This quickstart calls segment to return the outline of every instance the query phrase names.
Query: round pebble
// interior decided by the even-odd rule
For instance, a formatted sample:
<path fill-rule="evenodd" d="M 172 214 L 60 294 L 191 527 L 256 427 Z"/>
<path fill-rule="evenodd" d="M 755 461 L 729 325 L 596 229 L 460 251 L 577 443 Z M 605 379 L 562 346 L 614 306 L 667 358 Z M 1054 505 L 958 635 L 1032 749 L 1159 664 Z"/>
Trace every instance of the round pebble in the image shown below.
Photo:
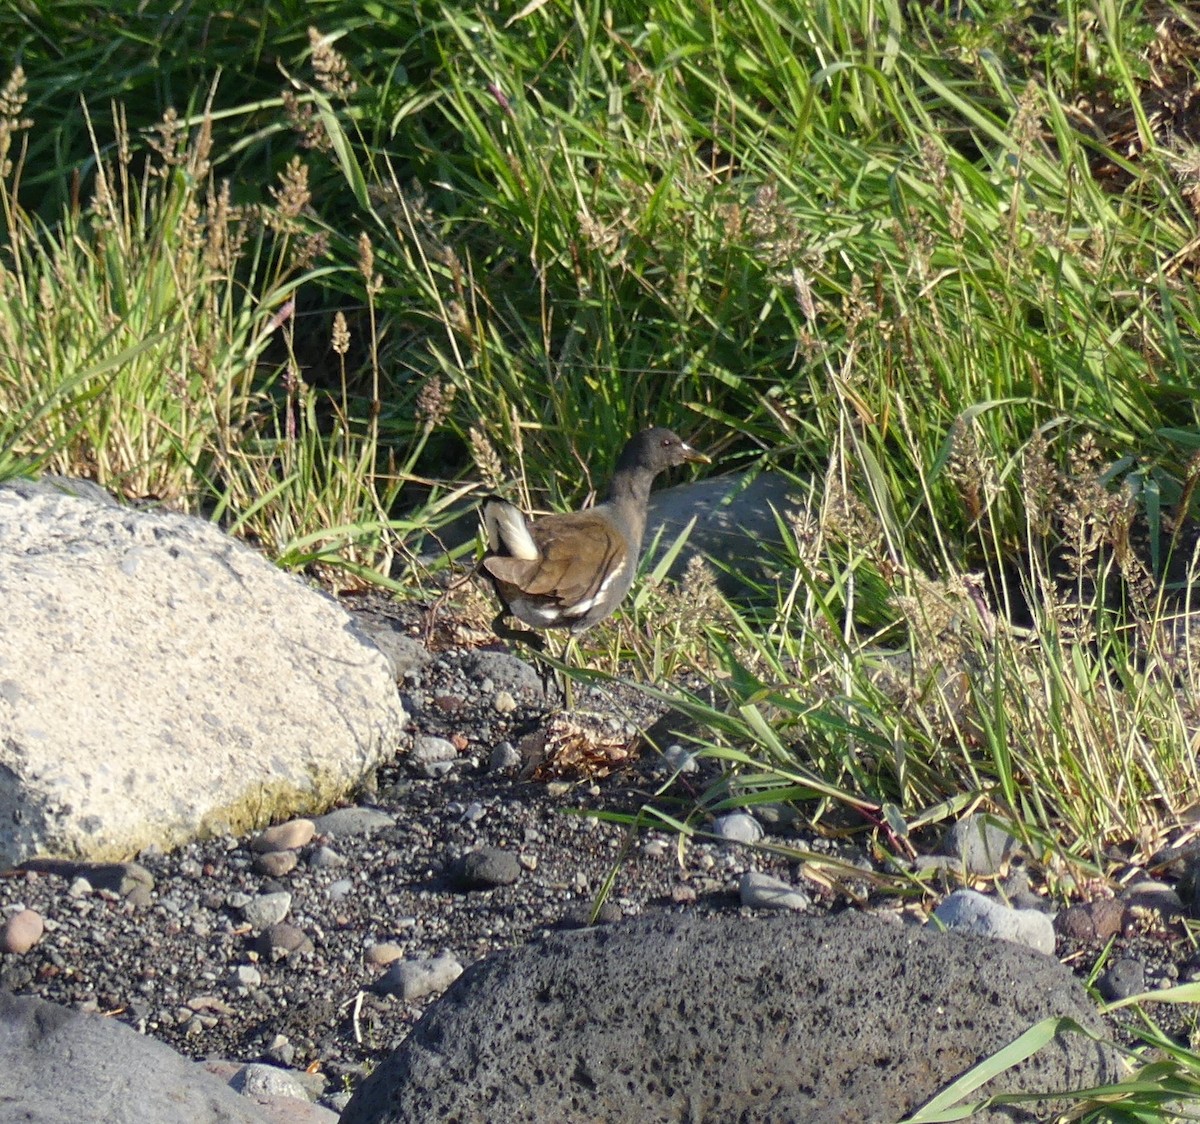
<path fill-rule="evenodd" d="M 753 816 L 739 812 L 718 817 L 713 823 L 713 831 L 717 836 L 730 842 L 749 844 L 757 842 L 764 836 L 763 828 Z"/>
<path fill-rule="evenodd" d="M 745 906 L 752 908 L 780 910 L 804 910 L 810 907 L 812 901 L 803 890 L 786 882 L 760 872 L 752 871 L 742 875 L 739 881 L 739 892 L 741 903 Z"/>
<path fill-rule="evenodd" d="M 514 855 L 499 848 L 487 847 L 467 853 L 452 863 L 449 872 L 451 880 L 458 888 L 466 890 L 486 889 L 515 883 L 520 875 L 520 863 Z"/>
<path fill-rule="evenodd" d="M 304 846 L 312 840 L 316 828 L 312 819 L 298 818 L 283 823 L 277 824 L 267 828 L 252 840 L 251 849 L 259 853 L 293 850 Z"/>
<path fill-rule="evenodd" d="M 261 954 L 273 960 L 277 960 L 292 954 L 300 954 L 313 951 L 314 947 L 309 937 L 300 929 L 284 921 L 269 926 L 261 933 L 257 943 L 257 948 Z"/>
<path fill-rule="evenodd" d="M 384 967 L 403 957 L 403 950 L 400 945 L 393 942 L 382 942 L 369 946 L 364 953 L 364 959 L 367 964 L 377 967 Z"/>
<path fill-rule="evenodd" d="M 405 960 L 393 963 L 377 985 L 377 990 L 398 995 L 407 1001 L 442 992 L 462 974 L 463 968 L 454 956 L 445 955 L 434 959 Z"/>
<path fill-rule="evenodd" d="M 252 868 L 258 873 L 273 877 L 277 877 L 287 874 L 297 866 L 298 856 L 295 850 L 275 850 L 256 855 Z"/>
<path fill-rule="evenodd" d="M 43 937 L 45 927 L 41 915 L 30 909 L 24 909 L 9 918 L 0 930 L 0 951 L 21 955 L 27 952 Z"/>

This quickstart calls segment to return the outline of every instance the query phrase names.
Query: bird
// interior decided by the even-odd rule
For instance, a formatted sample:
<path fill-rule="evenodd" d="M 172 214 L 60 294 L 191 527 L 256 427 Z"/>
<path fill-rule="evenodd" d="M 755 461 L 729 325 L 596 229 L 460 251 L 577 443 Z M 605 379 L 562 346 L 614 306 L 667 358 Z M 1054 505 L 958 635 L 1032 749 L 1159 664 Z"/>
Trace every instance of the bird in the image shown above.
<path fill-rule="evenodd" d="M 691 447 L 669 428 L 655 427 L 639 431 L 625 446 L 615 466 L 605 502 L 577 512 L 547 515 L 531 522 L 519 508 L 499 497 L 490 497 L 481 505 L 489 550 L 481 562 L 503 606 L 498 623 L 507 613 L 533 629 L 568 628 L 574 637 L 614 612 L 629 590 L 639 559 L 647 518 L 647 506 L 653 480 L 666 469 L 689 462 L 708 464 L 711 458 Z"/>

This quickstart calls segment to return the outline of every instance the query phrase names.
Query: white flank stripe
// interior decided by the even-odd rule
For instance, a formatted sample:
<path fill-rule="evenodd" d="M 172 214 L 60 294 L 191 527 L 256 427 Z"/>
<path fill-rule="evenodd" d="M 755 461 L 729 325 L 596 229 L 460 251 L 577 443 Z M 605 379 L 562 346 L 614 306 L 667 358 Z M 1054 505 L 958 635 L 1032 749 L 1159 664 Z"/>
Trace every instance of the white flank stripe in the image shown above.
<path fill-rule="evenodd" d="M 518 509 L 503 501 L 493 501 L 486 504 L 484 511 L 486 528 L 490 546 L 494 550 L 504 549 L 511 557 L 521 560 L 530 561 L 538 559 L 540 555 L 526 525 L 524 517 Z"/>

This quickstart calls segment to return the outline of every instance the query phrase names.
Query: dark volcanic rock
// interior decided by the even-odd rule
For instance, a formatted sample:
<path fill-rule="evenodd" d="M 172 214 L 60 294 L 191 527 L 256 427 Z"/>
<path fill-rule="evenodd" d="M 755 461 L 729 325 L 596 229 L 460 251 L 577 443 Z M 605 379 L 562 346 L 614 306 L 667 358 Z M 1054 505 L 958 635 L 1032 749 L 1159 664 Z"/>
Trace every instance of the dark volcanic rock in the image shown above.
<path fill-rule="evenodd" d="M 834 919 L 659 916 L 599 929 L 562 933 L 477 963 L 429 1010 L 400 1048 L 361 1086 L 342 1116 L 342 1124 L 377 1124 L 434 1120 L 530 1122 L 619 1121 L 895 1122 L 953 1079 L 1048 1015 L 1068 1015 L 1093 1028 L 1099 1023 L 1080 986 L 1057 961 L 1004 942 L 903 928 L 870 917 L 846 914 Z M 983 1089 L 980 1094 L 1082 1087 L 1118 1077 L 1116 1054 L 1080 1036 L 1063 1037 Z M 1035 1105 L 975 1118 L 1031 1121 Z"/>

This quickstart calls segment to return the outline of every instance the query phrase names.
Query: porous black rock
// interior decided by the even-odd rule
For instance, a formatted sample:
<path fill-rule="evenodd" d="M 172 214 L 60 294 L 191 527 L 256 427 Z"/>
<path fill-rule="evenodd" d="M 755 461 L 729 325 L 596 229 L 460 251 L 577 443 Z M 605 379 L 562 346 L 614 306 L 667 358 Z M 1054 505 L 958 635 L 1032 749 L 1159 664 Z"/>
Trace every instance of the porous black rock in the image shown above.
<path fill-rule="evenodd" d="M 836 918 L 659 915 L 597 929 L 555 933 L 536 943 L 491 956 L 471 967 L 425 1015 L 404 1043 L 363 1083 L 345 1110 L 341 1124 L 390 1124 L 431 1120 L 531 1122 L 730 1120 L 798 1124 L 833 1121 L 894 1122 L 1047 1015 L 1068 1015 L 1093 1029 L 1099 1022 L 1079 983 L 1054 959 L 1004 942 L 904 928 L 869 916 L 846 914 Z M 1080 1035 L 1063 1035 L 982 1089 L 980 1095 L 1076 1088 L 1114 1080 L 1120 1074 L 1115 1052 Z M 974 1119 L 1007 1121 L 1043 1119 L 1046 1103 L 1007 1107 Z"/>

